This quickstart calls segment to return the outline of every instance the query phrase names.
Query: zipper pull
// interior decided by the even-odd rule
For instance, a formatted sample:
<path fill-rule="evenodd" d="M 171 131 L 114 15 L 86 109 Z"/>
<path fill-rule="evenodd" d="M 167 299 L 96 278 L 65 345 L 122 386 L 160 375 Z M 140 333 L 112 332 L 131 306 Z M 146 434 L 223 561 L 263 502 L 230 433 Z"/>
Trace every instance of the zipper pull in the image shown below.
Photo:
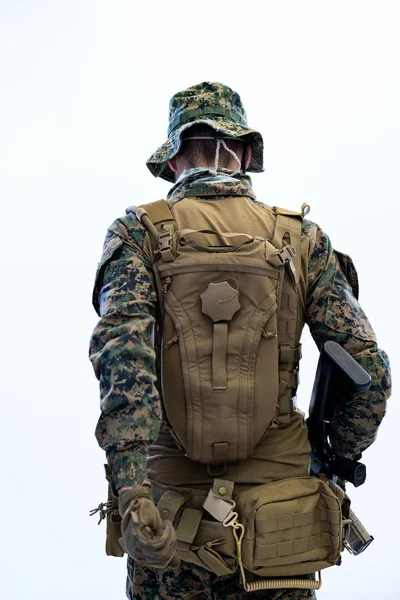
<path fill-rule="evenodd" d="M 172 280 L 169 276 L 165 278 L 162 288 L 163 289 L 163 293 L 166 294 L 168 290 L 169 285 L 170 285 Z"/>
<path fill-rule="evenodd" d="M 175 343 L 178 342 L 178 337 L 176 334 L 172 339 L 165 343 L 164 348 L 166 350 Z"/>
<path fill-rule="evenodd" d="M 272 337 L 277 337 L 277 333 L 275 332 L 270 332 L 266 331 L 263 329 L 261 333 L 262 337 L 264 337 L 265 339 L 274 338 Z"/>

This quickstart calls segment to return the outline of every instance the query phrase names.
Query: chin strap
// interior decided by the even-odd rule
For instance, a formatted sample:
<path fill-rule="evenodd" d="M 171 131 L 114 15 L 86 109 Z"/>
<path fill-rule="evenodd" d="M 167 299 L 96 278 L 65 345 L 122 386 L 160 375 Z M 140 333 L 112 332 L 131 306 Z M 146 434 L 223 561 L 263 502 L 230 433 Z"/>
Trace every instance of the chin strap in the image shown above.
<path fill-rule="evenodd" d="M 204 136 L 193 136 L 185 138 L 185 140 L 212 140 L 216 141 L 216 149 L 214 165 L 214 169 L 217 173 L 218 170 L 220 150 L 221 144 L 228 153 L 231 154 L 235 161 L 237 162 L 238 166 L 233 172 L 230 172 L 231 176 L 238 174 L 241 170 L 242 165 L 237 155 L 234 151 L 229 148 L 222 137 Z M 224 139 L 234 139 L 240 141 L 244 141 L 243 138 L 230 138 Z"/>
<path fill-rule="evenodd" d="M 233 176 L 239 173 L 241 169 L 241 163 L 238 157 L 235 152 L 228 147 L 225 142 L 223 138 L 217 138 L 216 152 L 215 159 L 214 167 L 217 172 L 218 170 L 219 156 L 221 144 L 228 153 L 231 154 L 235 161 L 237 162 L 238 166 L 235 171 L 234 171 L 230 174 Z"/>

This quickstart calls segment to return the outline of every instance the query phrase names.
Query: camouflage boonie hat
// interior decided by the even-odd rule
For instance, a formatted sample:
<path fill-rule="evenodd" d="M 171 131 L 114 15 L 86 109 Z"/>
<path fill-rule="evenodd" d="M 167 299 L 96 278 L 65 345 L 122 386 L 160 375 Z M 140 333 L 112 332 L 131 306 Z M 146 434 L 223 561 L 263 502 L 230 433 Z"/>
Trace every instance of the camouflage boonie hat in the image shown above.
<path fill-rule="evenodd" d="M 203 124 L 208 125 L 224 136 L 233 137 L 241 137 L 246 136 L 246 141 L 252 145 L 253 151 L 248 171 L 263 172 L 263 138 L 259 132 L 248 127 L 246 113 L 239 95 L 230 88 L 220 83 L 214 82 L 203 82 L 176 94 L 171 99 L 169 109 L 169 118 L 168 139 L 146 162 L 149 169 L 155 177 L 161 177 L 167 181 L 174 182 L 174 175 L 168 165 L 168 160 L 178 153 L 182 143 L 182 132 L 195 124 Z"/>

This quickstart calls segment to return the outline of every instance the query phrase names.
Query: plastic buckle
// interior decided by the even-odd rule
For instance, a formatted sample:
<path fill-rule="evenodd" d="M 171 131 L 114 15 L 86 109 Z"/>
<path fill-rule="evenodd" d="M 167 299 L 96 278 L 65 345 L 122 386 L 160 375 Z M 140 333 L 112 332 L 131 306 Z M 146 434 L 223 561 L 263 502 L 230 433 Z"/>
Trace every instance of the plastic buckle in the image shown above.
<path fill-rule="evenodd" d="M 164 262 L 170 262 L 174 261 L 174 257 L 172 251 L 172 230 L 163 227 L 159 233 L 159 249 L 162 258 Z"/>
<path fill-rule="evenodd" d="M 296 254 L 296 252 L 295 248 L 289 245 L 281 249 L 281 250 L 278 255 L 283 265 L 287 262 L 291 261 Z"/>

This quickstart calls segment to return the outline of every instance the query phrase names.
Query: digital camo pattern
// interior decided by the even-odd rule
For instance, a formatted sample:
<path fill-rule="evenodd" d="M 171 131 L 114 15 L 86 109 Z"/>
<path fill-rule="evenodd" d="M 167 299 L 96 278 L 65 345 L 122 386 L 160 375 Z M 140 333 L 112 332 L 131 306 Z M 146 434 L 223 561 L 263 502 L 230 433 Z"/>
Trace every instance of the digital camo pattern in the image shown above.
<path fill-rule="evenodd" d="M 132 485 L 136 482 L 141 482 L 145 476 L 147 447 L 157 436 L 160 418 L 160 405 L 155 383 L 155 356 L 152 343 L 152 336 L 154 321 L 154 306 L 157 300 L 150 269 L 145 266 L 146 258 L 132 242 L 142 244 L 146 233 L 140 224 L 130 216 L 123 220 L 117 220 L 109 230 L 104 245 L 103 255 L 99 264 L 93 300 L 101 318 L 92 335 L 90 347 L 90 358 L 96 375 L 100 381 L 101 415 L 96 428 L 96 436 L 99 444 L 106 452 L 111 468 L 113 482 L 116 488 Z M 127 237 L 128 228 L 131 237 Z"/>
<path fill-rule="evenodd" d="M 170 182 L 174 182 L 174 175 L 168 165 L 168 160 L 177 154 L 181 145 L 181 134 L 195 123 L 208 125 L 223 135 L 234 137 L 241 137 L 246 136 L 253 149 L 251 161 L 247 170 L 254 172 L 263 172 L 263 138 L 259 132 L 248 127 L 246 113 L 239 95 L 227 86 L 217 82 L 203 82 L 176 94 L 171 99 L 169 109 L 169 122 L 168 139 L 146 162 L 149 169 L 154 176 L 161 177 Z M 217 106 L 217 110 L 222 109 L 223 114 L 212 114 Z"/>
<path fill-rule="evenodd" d="M 144 475 L 147 446 L 154 441 L 158 431 L 161 411 L 155 384 L 155 357 L 151 342 L 156 296 L 151 268 L 148 259 L 142 250 L 145 234 L 143 226 L 131 214 L 116 221 L 108 231 L 96 278 L 94 303 L 101 318 L 93 333 L 90 350 L 90 357 L 97 376 L 100 380 L 101 400 L 101 414 L 96 433 L 100 446 L 105 450 L 111 463 L 113 480 L 117 488 L 141 481 Z M 319 347 L 327 340 L 338 341 L 372 376 L 372 390 L 359 396 L 336 413 L 333 422 L 331 440 L 336 452 L 350 458 L 358 455 L 374 441 L 379 425 L 385 413 L 386 400 L 390 392 L 390 374 L 388 357 L 377 345 L 374 333 L 340 268 L 337 258 L 325 233 L 317 225 L 304 220 L 303 234 L 309 236 L 311 243 L 308 280 L 308 298 L 305 318 L 314 339 Z M 174 202 L 201 189 L 208 200 L 212 191 L 229 195 L 245 195 L 268 211 L 272 209 L 255 200 L 250 178 L 241 176 L 230 178 L 227 184 L 211 176 L 212 171 L 197 169 L 187 173 L 170 195 L 170 201 Z"/>
<path fill-rule="evenodd" d="M 246 598 L 257 600 L 308 600 L 317 598 L 312 590 L 269 590 L 247 593 L 241 584 L 239 573 L 229 576 L 219 577 L 197 566 L 181 563 L 180 567 L 163 571 L 155 571 L 134 563 L 132 559 L 128 558 L 128 573 L 126 591 L 127 597 L 131 600 L 242 600 Z"/>
<path fill-rule="evenodd" d="M 145 236 L 144 228 L 131 214 L 116 221 L 108 231 L 96 279 L 94 299 L 100 318 L 91 338 L 90 356 L 96 375 L 100 378 L 101 414 L 96 431 L 98 442 L 106 452 L 111 466 L 114 486 L 118 488 L 142 482 L 145 474 L 145 457 L 148 445 L 153 442 L 158 432 L 161 412 L 155 384 L 155 357 L 151 341 L 156 299 L 152 273 L 148 258 L 142 248 Z M 386 400 L 390 392 L 390 375 L 388 357 L 377 346 L 375 336 L 342 271 L 326 234 L 315 224 L 305 220 L 302 233 L 310 238 L 311 246 L 308 280 L 308 298 L 305 316 L 313 337 L 319 347 L 328 339 L 340 342 L 372 376 L 372 388 L 335 414 L 331 438 L 335 451 L 347 457 L 355 457 L 373 442 L 385 412 Z M 237 600 L 248 596 L 239 582 L 239 576 L 218 577 L 193 565 L 182 564 L 180 570 L 153 571 L 134 564 L 128 559 L 127 597 L 131 599 L 218 599 Z M 213 192 L 217 195 L 246 195 L 252 202 L 256 202 L 249 178 L 237 177 L 225 182 L 199 170 L 185 175 L 169 196 L 172 203 L 201 190 L 209 201 Z M 287 590 L 250 593 L 253 599 L 299 600 L 316 598 L 312 591 Z"/>
<path fill-rule="evenodd" d="M 170 190 L 167 197 L 171 202 L 171 207 L 178 201 L 186 197 L 202 197 L 206 199 L 210 197 L 223 196 L 247 196 L 257 203 L 255 194 L 251 187 L 251 181 L 249 176 L 239 173 L 232 178 L 228 173 L 217 172 L 207 167 L 199 167 L 185 170 L 175 184 Z"/>
<path fill-rule="evenodd" d="M 378 348 L 375 334 L 367 318 L 354 294 L 351 286 L 342 272 L 337 255 L 333 250 L 329 239 L 319 227 L 308 221 L 304 221 L 304 232 L 311 240 L 313 248 L 309 266 L 308 302 L 306 308 L 306 320 L 313 338 L 319 348 L 329 339 L 337 342 L 343 346 L 371 376 L 372 382 L 369 392 L 353 397 L 352 402 L 337 408 L 330 427 L 330 437 L 334 451 L 347 458 L 355 458 L 373 443 L 386 409 L 386 400 L 390 394 L 391 383 L 389 359 L 384 351 Z M 353 285 L 358 285 L 357 278 L 353 275 Z"/>

